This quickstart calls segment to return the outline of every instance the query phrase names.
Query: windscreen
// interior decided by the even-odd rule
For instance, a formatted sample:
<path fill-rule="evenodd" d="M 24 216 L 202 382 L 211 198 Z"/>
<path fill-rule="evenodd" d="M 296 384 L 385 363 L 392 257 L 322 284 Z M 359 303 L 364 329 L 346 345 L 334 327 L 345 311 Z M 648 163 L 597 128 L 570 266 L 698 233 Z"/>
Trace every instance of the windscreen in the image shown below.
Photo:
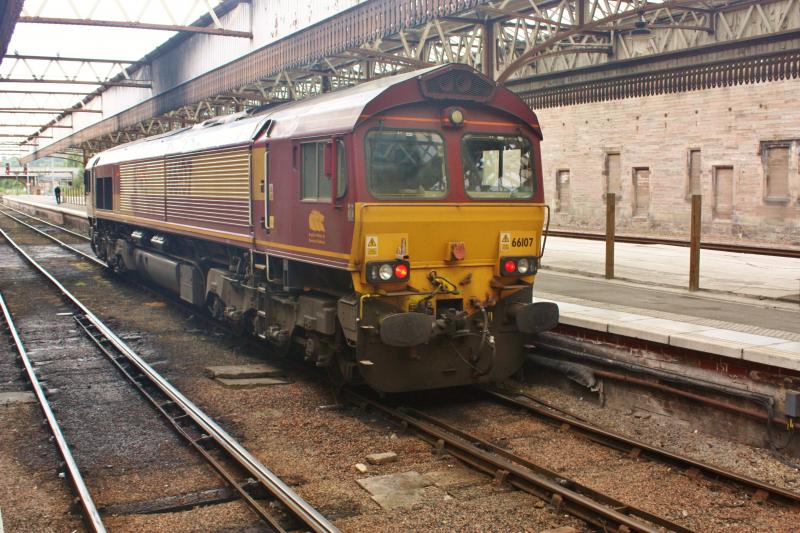
<path fill-rule="evenodd" d="M 368 186 L 371 193 L 379 198 L 405 199 L 439 199 L 447 194 L 448 186 L 445 162 L 445 150 L 443 137 L 438 133 L 430 131 L 412 130 L 379 129 L 368 132 L 366 136 L 366 162 Z"/>
<path fill-rule="evenodd" d="M 515 199 L 530 198 L 534 191 L 534 163 L 531 144 L 527 138 L 520 136 L 476 134 L 468 134 L 463 137 L 461 145 L 465 189 L 470 198 L 483 199 Z"/>

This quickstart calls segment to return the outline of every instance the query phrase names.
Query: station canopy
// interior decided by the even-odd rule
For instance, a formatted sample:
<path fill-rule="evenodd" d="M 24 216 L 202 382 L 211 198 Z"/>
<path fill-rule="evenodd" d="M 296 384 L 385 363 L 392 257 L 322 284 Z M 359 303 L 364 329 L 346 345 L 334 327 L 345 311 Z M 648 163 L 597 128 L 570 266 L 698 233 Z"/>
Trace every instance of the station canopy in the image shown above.
<path fill-rule="evenodd" d="M 109 87 L 123 87 L 150 90 L 150 82 L 131 74 L 146 63 L 149 55 L 182 32 L 202 32 L 203 27 L 212 31 L 218 16 L 215 11 L 225 3 L 217 0 L 144 0 L 133 2 L 123 0 L 7 0 L 0 33 L 0 46 L 5 46 L 0 67 L 0 156 L 20 157 L 30 152 L 58 128 L 70 128 L 70 123 L 80 124 L 83 114 L 101 114 L 99 106 L 90 104 Z"/>
<path fill-rule="evenodd" d="M 704 87 L 796 76 L 800 45 L 800 11 L 795 0 L 444 0 L 0 0 L 0 155 L 17 155 L 26 163 L 52 155 L 87 160 L 92 155 L 129 142 L 202 123 L 209 119 L 314 96 L 390 75 L 448 63 L 465 63 L 515 91 L 533 108 L 570 105 L 592 99 L 599 91 L 619 99 L 675 91 L 677 86 Z"/>

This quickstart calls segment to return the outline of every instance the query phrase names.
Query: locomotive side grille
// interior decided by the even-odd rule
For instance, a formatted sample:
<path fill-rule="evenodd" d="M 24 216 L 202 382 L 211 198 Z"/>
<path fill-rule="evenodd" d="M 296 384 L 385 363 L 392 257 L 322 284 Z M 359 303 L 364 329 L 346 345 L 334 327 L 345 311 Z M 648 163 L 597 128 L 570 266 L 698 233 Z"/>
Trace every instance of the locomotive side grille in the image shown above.
<path fill-rule="evenodd" d="M 472 72 L 459 69 L 452 69 L 440 74 L 422 79 L 422 90 L 426 97 L 441 99 L 460 99 L 480 101 L 491 99 L 495 87 L 489 80 Z"/>
<path fill-rule="evenodd" d="M 167 179 L 166 184 L 166 204 L 167 220 L 185 223 L 200 223 L 224 226 L 249 227 L 250 223 L 250 155 L 247 146 L 231 150 L 197 153 L 167 157 L 165 163 Z"/>
<path fill-rule="evenodd" d="M 165 214 L 165 205 L 164 201 L 165 189 L 165 181 L 164 164 L 162 160 L 128 163 L 120 164 L 120 178 L 119 211 L 124 214 L 139 216 L 164 220 Z"/>

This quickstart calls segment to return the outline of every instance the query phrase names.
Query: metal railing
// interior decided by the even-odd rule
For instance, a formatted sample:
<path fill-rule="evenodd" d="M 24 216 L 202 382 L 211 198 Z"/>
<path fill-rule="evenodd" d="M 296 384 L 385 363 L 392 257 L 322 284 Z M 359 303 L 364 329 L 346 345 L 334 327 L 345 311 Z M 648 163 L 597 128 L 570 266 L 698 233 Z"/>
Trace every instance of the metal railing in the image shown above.
<path fill-rule="evenodd" d="M 67 203 L 75 205 L 85 205 L 85 195 L 83 187 L 66 187 L 61 189 L 61 203 Z"/>

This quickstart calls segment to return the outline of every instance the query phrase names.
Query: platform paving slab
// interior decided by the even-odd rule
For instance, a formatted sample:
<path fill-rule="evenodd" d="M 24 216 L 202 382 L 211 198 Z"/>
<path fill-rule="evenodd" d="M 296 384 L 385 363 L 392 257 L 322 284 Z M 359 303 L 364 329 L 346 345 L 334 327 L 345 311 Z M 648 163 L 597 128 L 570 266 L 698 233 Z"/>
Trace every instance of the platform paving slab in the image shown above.
<path fill-rule="evenodd" d="M 236 365 L 230 365 L 210 366 L 205 369 L 208 374 L 213 378 L 241 379 L 246 378 L 280 377 L 285 376 L 285 372 L 281 369 L 272 365 L 264 363 L 256 363 L 258 364 Z"/>
<path fill-rule="evenodd" d="M 701 272 L 700 285 L 702 289 L 757 298 L 777 299 L 796 302 L 800 301 L 800 261 L 789 258 L 709 250 L 701 250 Z M 644 284 L 688 288 L 689 247 L 676 246 L 615 243 L 615 268 L 616 278 Z M 603 277 L 605 272 L 605 242 L 549 236 L 542 269 Z M 769 272 L 770 276 L 764 276 L 764 272 Z"/>
<path fill-rule="evenodd" d="M 743 359 L 749 361 L 771 366 L 800 371 L 800 342 L 785 342 L 766 346 L 756 346 L 743 349 Z"/>
<path fill-rule="evenodd" d="M 669 344 L 676 347 L 738 359 L 742 359 L 742 355 L 744 347 L 741 343 L 710 338 L 703 335 L 704 332 L 696 333 L 678 333 L 670 336 Z"/>
<path fill-rule="evenodd" d="M 22 391 L 20 392 L 4 392 L 0 393 L 0 406 L 35 403 L 38 402 L 33 392 L 27 391 Z"/>
<path fill-rule="evenodd" d="M 737 359 L 742 359 L 787 369 L 800 369 L 800 339 L 796 333 L 786 332 L 687 316 L 682 320 L 648 316 L 648 313 L 663 314 L 657 311 L 624 307 L 625 311 L 609 309 L 601 302 L 568 298 L 570 301 L 563 302 L 554 297 L 542 298 L 537 297 L 536 301 L 556 302 L 560 310 L 560 323 L 600 332 L 605 332 Z"/>
<path fill-rule="evenodd" d="M 572 326 L 598 331 L 607 332 L 608 330 L 608 322 L 601 318 L 596 318 L 578 313 L 573 313 L 571 314 L 561 314 L 560 323 Z"/>
<path fill-rule="evenodd" d="M 670 331 L 662 328 L 650 327 L 643 328 L 640 323 L 647 319 L 642 319 L 637 321 L 624 322 L 614 321 L 609 321 L 607 327 L 607 333 L 663 344 L 669 344 Z"/>
<path fill-rule="evenodd" d="M 33 206 L 45 208 L 49 210 L 63 213 L 74 216 L 86 217 L 86 207 L 73 204 L 56 204 L 54 196 L 22 195 L 7 195 L 3 197 L 3 203 L 14 202 Z"/>

